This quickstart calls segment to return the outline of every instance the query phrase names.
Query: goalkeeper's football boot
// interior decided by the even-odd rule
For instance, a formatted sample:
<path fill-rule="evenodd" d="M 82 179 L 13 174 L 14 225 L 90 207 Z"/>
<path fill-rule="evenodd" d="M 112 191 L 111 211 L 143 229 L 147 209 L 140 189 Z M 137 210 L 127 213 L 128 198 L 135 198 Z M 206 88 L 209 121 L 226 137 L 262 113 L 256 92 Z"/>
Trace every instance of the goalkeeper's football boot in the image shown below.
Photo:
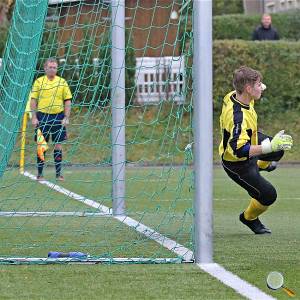
<path fill-rule="evenodd" d="M 266 168 L 259 168 L 259 171 L 265 171 L 270 172 L 274 171 L 277 167 L 277 163 L 276 161 L 272 161 Z"/>
<path fill-rule="evenodd" d="M 256 234 L 270 234 L 271 232 L 271 230 L 264 226 L 259 219 L 259 218 L 254 219 L 256 220 L 246 220 L 244 216 L 244 213 L 241 213 L 239 217 L 240 221 L 249 228 Z"/>

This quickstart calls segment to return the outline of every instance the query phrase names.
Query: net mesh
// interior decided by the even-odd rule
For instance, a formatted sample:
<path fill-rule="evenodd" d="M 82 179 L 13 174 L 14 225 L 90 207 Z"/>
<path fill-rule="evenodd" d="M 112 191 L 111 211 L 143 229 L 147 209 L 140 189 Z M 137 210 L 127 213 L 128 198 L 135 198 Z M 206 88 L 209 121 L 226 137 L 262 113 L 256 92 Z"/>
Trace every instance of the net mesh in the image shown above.
<path fill-rule="evenodd" d="M 192 142 L 191 53 L 191 36 L 186 30 L 191 9 L 191 2 L 175 0 L 152 1 L 134 0 L 125 1 L 125 106 L 126 166 L 126 191 L 125 196 L 126 216 L 112 216 L 112 136 L 112 95 L 115 87 L 111 86 L 112 58 L 111 33 L 115 24 L 111 6 L 116 5 L 122 10 L 122 1 L 49 1 L 48 7 L 45 1 L 16 1 L 16 2 L 1 69 L 0 136 L 1 157 L 0 170 L 3 175 L 1 179 L 0 226 L 1 243 L 0 252 L 1 262 L 16 262 L 10 258 L 27 258 L 26 263 L 54 262 L 45 258 L 50 251 L 69 253 L 80 252 L 89 255 L 83 259 L 101 259 L 105 262 L 128 262 L 176 262 L 191 258 L 193 226 L 193 180 L 191 147 L 185 147 Z M 45 181 L 36 182 L 36 144 L 33 139 L 34 129 L 30 122 L 20 130 L 25 108 L 33 82 L 37 78 L 44 75 L 43 63 L 50 57 L 58 58 L 58 76 L 65 78 L 73 94 L 70 123 L 67 127 L 68 138 L 63 144 L 62 172 L 65 178 L 65 182 L 56 182 L 53 158 L 53 142 L 49 142 L 49 150 L 45 153 L 46 164 L 44 170 Z M 19 172 L 20 149 L 24 151 L 24 174 Z M 53 261 L 65 262 L 70 258 Z"/>

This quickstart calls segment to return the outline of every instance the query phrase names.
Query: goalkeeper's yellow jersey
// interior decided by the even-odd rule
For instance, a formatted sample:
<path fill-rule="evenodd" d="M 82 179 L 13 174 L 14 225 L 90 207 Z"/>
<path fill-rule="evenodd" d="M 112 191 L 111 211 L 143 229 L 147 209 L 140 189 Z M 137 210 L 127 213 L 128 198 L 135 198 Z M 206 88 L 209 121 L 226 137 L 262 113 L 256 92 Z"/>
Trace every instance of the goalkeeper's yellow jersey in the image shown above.
<path fill-rule="evenodd" d="M 232 91 L 225 96 L 223 100 L 222 112 L 220 118 L 220 124 L 222 139 L 219 148 L 219 153 L 223 160 L 233 162 L 249 160 L 249 150 L 251 145 L 258 145 L 257 130 L 257 115 L 254 109 L 254 100 L 251 101 L 250 105 L 246 105 L 240 102 L 236 98 L 236 92 Z"/>
<path fill-rule="evenodd" d="M 64 100 L 71 100 L 72 96 L 70 89 L 65 79 L 58 76 L 55 76 L 54 80 L 49 80 L 46 75 L 36 79 L 33 86 L 31 93 L 31 98 L 37 99 L 37 111 L 42 112 L 48 114 L 56 114 L 64 111 Z"/>

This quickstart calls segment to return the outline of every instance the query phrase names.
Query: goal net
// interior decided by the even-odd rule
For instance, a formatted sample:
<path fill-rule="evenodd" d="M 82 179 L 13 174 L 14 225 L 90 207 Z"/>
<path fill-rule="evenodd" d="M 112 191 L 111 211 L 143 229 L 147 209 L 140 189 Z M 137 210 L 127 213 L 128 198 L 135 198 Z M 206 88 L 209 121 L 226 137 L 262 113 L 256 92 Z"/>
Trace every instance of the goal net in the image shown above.
<path fill-rule="evenodd" d="M 0 263 L 15 263 L 98 262 L 116 263 L 120 262 L 165 263 L 193 261 L 193 211 L 192 128 L 191 53 L 191 1 L 173 0 L 101 0 L 58 0 L 40 1 L 16 1 L 2 62 L 0 79 L 1 89 L 0 112 L 0 237 Z M 57 75 L 65 79 L 72 93 L 72 104 L 70 122 L 66 127 L 67 139 L 62 142 L 62 156 L 61 165 L 64 181 L 56 180 L 53 153 L 56 142 L 49 139 L 43 172 L 44 179 L 37 181 L 37 144 L 34 140 L 34 126 L 30 123 L 31 108 L 26 104 L 30 101 L 32 87 L 35 80 L 45 75 L 44 64 L 48 58 L 56 58 L 58 63 Z"/>

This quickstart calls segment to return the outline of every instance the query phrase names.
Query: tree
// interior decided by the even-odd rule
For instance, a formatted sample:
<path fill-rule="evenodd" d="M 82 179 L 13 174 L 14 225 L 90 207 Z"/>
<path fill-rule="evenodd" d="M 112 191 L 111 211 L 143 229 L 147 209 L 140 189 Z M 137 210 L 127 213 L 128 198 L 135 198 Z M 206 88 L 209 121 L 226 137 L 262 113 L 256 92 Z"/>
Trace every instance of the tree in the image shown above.
<path fill-rule="evenodd" d="M 14 7 L 15 3 L 15 0 L 0 0 L 0 27 L 7 26 L 7 23 L 11 20 Z"/>
<path fill-rule="evenodd" d="M 237 14 L 242 13 L 244 12 L 243 5 L 243 0 L 214 0 L 213 3 L 213 15 L 233 14 Z"/>

